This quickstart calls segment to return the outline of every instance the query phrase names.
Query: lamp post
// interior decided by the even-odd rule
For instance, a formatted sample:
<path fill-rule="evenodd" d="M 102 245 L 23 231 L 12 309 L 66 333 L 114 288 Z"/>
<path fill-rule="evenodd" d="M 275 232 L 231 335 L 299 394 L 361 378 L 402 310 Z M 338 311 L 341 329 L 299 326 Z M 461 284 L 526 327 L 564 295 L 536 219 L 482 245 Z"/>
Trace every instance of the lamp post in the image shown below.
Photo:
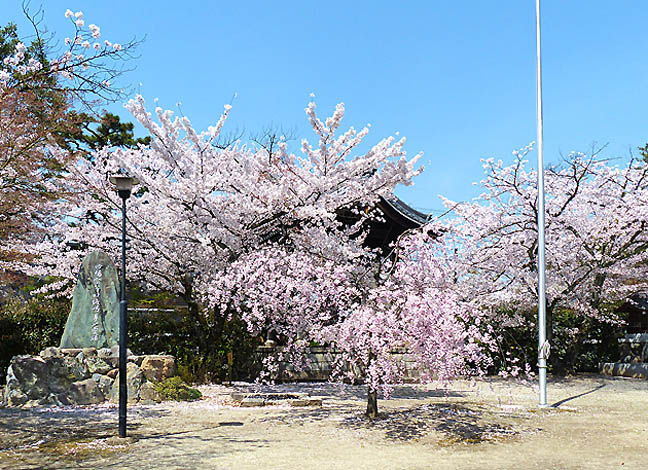
<path fill-rule="evenodd" d="M 111 176 L 110 181 L 116 188 L 119 196 L 122 200 L 122 261 L 121 272 L 122 276 L 121 283 L 120 309 L 119 326 L 119 433 L 119 437 L 126 438 L 127 394 L 126 367 L 127 361 L 126 357 L 127 353 L 127 310 L 126 287 L 126 200 L 130 197 L 133 186 L 138 184 L 138 179 L 124 176 Z"/>
<path fill-rule="evenodd" d="M 537 129 L 538 151 L 538 167 L 537 171 L 538 181 L 538 207 L 537 211 L 538 235 L 538 361 L 539 397 L 538 404 L 541 409 L 547 407 L 546 373 L 547 369 L 547 360 L 550 348 L 546 336 L 546 289 L 545 266 L 545 201 L 544 178 L 543 147 L 543 124 L 542 91 L 541 45 L 540 12 L 540 0 L 536 0 L 536 65 Z"/>

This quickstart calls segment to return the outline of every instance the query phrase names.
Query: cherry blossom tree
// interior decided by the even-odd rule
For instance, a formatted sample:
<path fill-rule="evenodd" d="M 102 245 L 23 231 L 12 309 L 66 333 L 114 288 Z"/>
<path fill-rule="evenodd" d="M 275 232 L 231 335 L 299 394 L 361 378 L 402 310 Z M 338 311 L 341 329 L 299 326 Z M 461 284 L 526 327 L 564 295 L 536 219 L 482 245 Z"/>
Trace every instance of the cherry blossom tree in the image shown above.
<path fill-rule="evenodd" d="M 31 41 L 29 47 L 24 41 L 17 38 L 15 25 L 10 25 L 5 28 L 5 33 L 9 33 L 4 43 L 0 42 L 0 49 L 10 45 L 14 50 L 4 56 L 0 68 L 0 89 L 37 90 L 41 95 L 64 94 L 68 99 L 72 99 L 89 109 L 102 102 L 121 100 L 126 97 L 126 91 L 116 85 L 119 78 L 128 70 L 124 65 L 134 57 L 134 52 L 141 41 L 134 39 L 124 43 L 112 42 L 112 38 L 104 37 L 100 27 L 92 23 L 86 25 L 86 19 L 82 11 L 74 12 L 68 9 L 63 15 L 70 20 L 72 31 L 60 44 L 42 25 L 44 14 L 40 8 L 33 14 L 25 3 L 23 10 L 26 18 L 32 26 Z"/>
<path fill-rule="evenodd" d="M 65 14 L 73 24 L 73 38 L 66 38 L 64 51 L 53 51 L 53 40 L 40 25 L 42 10 L 33 15 L 24 7 L 25 15 L 33 26 L 33 37 L 29 46 L 19 38 L 16 26 L 11 24 L 0 29 L 0 240 L 10 237 L 32 237 L 46 225 L 50 215 L 45 208 L 48 202 L 61 196 L 61 192 L 65 190 L 58 178 L 66 161 L 74 157 L 71 152 L 51 151 L 52 148 L 65 143 L 65 136 L 75 135 L 77 126 L 86 119 L 71 111 L 73 105 L 79 102 L 88 108 L 94 103 L 122 96 L 121 91 L 110 87 L 108 82 L 123 73 L 123 68 L 115 65 L 130 57 L 138 42 L 132 41 L 123 46 L 106 41 L 100 42 L 100 28 L 92 23 L 86 29 L 82 12 L 73 13 L 69 9 Z M 5 248 L 0 251 L 0 259 L 12 259 L 22 254 L 9 244 L 5 244 Z"/>
<path fill-rule="evenodd" d="M 103 149 L 94 153 L 92 159 L 81 159 L 69 166 L 66 181 L 71 197 L 57 202 L 50 210 L 56 220 L 48 228 L 48 237 L 39 244 L 25 245 L 24 250 L 40 256 L 39 266 L 21 268 L 38 275 L 53 274 L 63 280 L 52 288 L 67 286 L 74 277 L 80 258 L 90 249 L 100 248 L 117 255 L 120 222 L 119 201 L 107 179 L 108 174 L 125 171 L 137 177 L 144 188 L 130 204 L 130 275 L 156 288 L 168 290 L 181 296 L 204 326 L 198 333 L 207 348 L 212 334 L 228 308 L 228 272 L 232 263 L 244 254 L 270 243 L 291 244 L 307 226 L 318 227 L 321 232 L 340 229 L 335 214 L 340 208 L 362 203 L 370 204 L 382 195 L 388 195 L 398 183 L 408 183 L 417 172 L 414 168 L 416 157 L 407 162 L 403 149 L 404 139 L 385 138 L 364 154 L 351 159 L 350 155 L 368 133 L 368 127 L 358 132 L 352 128 L 336 137 L 344 109 L 340 104 L 332 117 L 323 122 L 316 117 L 314 102 L 306 109 L 319 140 L 316 149 L 304 140 L 302 155 L 289 154 L 284 143 L 269 159 L 267 152 L 242 146 L 223 149 L 214 146 L 229 111 L 229 105 L 217 124 L 198 134 L 186 118 L 173 118 L 169 111 L 156 110 L 158 123 L 146 112 L 142 98 L 136 98 L 126 106 L 151 134 L 151 146 L 137 149 Z M 207 298 L 215 298 L 217 292 L 224 297 L 207 313 L 203 307 Z M 70 249 L 72 243 L 83 250 Z"/>
<path fill-rule="evenodd" d="M 565 333 L 572 355 L 578 354 L 595 321 L 618 322 L 613 306 L 630 295 L 645 289 L 648 240 L 646 229 L 648 222 L 648 165 L 634 160 L 624 166 L 616 166 L 600 160 L 594 155 L 573 154 L 564 165 L 546 170 L 547 327 L 551 332 L 552 314 L 559 310 L 572 312 L 578 319 L 578 326 Z M 444 202 L 456 217 L 436 227 L 444 233 L 443 248 L 437 254 L 451 265 L 458 290 L 475 309 L 506 312 L 505 318 L 493 318 L 500 324 L 534 329 L 534 310 L 537 303 L 537 196 L 535 171 L 526 169 L 525 157 L 530 147 L 516 153 L 516 163 L 506 167 L 501 161 L 484 160 L 486 178 L 481 182 L 484 192 L 472 203 Z M 562 368 L 553 355 L 554 371 Z"/>
<path fill-rule="evenodd" d="M 47 286 L 50 291 L 68 292 L 82 257 L 90 250 L 101 249 L 118 257 L 120 225 L 119 200 L 106 177 L 122 171 L 138 178 L 142 185 L 129 206 L 129 278 L 180 295 L 195 318 L 201 353 L 207 358 L 218 343 L 225 319 L 234 314 L 241 315 L 253 333 L 269 328 L 291 339 L 283 352 L 288 357 L 313 340 L 339 348 L 342 353 L 337 375 L 355 371 L 365 377 L 369 392 L 368 415 L 376 415 L 378 391 L 388 396 L 392 385 L 402 377 L 403 365 L 390 353 L 398 347 L 408 348 L 428 373 L 424 377 L 441 379 L 465 370 L 467 361 L 478 362 L 477 332 L 470 329 L 468 312 L 445 287 L 446 277 L 428 245 L 404 239 L 390 259 L 382 260 L 379 252 L 363 246 L 367 220 L 378 215 L 371 209 L 380 197 L 390 196 L 397 184 L 408 184 L 419 171 L 415 166 L 418 156 L 408 160 L 403 149 L 405 139 L 384 138 L 364 153 L 355 153 L 370 129 L 338 131 L 345 111 L 341 103 L 327 120 L 318 119 L 313 101 L 305 108 L 318 143 L 302 140 L 301 154 L 291 154 L 281 140 L 273 151 L 238 144 L 224 148 L 216 143 L 231 107 L 227 106 L 218 123 L 199 134 L 185 117 L 173 117 L 171 112 L 156 108 L 157 122 L 147 110 L 141 96 L 127 103 L 127 107 L 151 135 L 150 145 L 132 149 L 102 149 L 67 166 L 66 183 L 73 197 L 55 201 L 50 209 L 56 216 L 42 241 L 20 246 L 37 261 L 11 265 L 34 275 L 56 275 L 60 280 Z M 357 213 L 357 223 L 343 224 L 338 216 L 343 210 Z"/>
<path fill-rule="evenodd" d="M 330 346 L 335 352 L 333 375 L 339 380 L 364 381 L 367 386 L 367 416 L 373 418 L 378 415 L 378 393 L 388 399 L 395 384 L 402 383 L 407 371 L 403 352 L 411 358 L 422 382 L 443 381 L 459 375 L 482 374 L 489 362 L 482 349 L 493 345 L 490 335 L 478 329 L 481 313 L 468 310 L 468 304 L 458 298 L 451 278 L 435 256 L 436 249 L 427 232 L 418 230 L 402 236 L 390 257 L 382 260 L 369 256 L 348 257 L 339 238 L 330 240 L 330 246 L 320 252 L 288 252 L 282 247 L 275 247 L 278 251 L 244 262 L 237 294 L 243 305 L 244 317 L 253 330 L 270 327 L 290 340 L 277 359 L 287 360 L 298 366 L 302 364 L 305 347 L 312 341 Z M 268 370 L 277 374 L 277 363 L 270 357 Z"/>

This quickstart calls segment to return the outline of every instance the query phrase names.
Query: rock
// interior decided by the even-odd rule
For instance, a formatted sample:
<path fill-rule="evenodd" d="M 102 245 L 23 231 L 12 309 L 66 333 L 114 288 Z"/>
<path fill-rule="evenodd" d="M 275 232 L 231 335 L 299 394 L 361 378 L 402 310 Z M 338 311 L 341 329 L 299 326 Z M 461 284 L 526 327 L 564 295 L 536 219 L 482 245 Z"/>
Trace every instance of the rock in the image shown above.
<path fill-rule="evenodd" d="M 68 396 L 72 403 L 81 405 L 94 404 L 103 402 L 105 398 L 96 381 L 91 378 L 84 380 L 75 382 L 70 385 Z"/>
<path fill-rule="evenodd" d="M 154 381 L 161 381 L 176 375 L 176 371 L 175 360 L 173 356 L 149 355 L 150 356 L 145 356 L 142 362 L 141 369 L 147 380 Z"/>
<path fill-rule="evenodd" d="M 51 404 L 68 404 L 71 402 L 66 398 L 72 383 L 81 380 L 87 379 L 89 375 L 86 366 L 72 358 L 63 356 L 46 358 L 26 356 L 17 356 L 12 361 L 8 370 L 7 383 L 3 400 L 8 406 L 17 406 L 30 407 Z"/>
<path fill-rule="evenodd" d="M 98 357 L 103 359 L 106 358 L 111 357 L 112 353 L 110 348 L 102 348 L 97 350 L 97 355 Z"/>
<path fill-rule="evenodd" d="M 47 404 L 57 406 L 68 406 L 73 404 L 69 399 L 66 393 L 54 394 L 56 393 L 50 393 L 44 401 Z"/>
<path fill-rule="evenodd" d="M 82 352 L 82 349 L 78 348 L 60 348 L 61 355 L 62 354 L 66 356 L 71 356 L 73 357 L 77 355 L 81 352 Z"/>
<path fill-rule="evenodd" d="M 82 351 L 84 354 L 86 358 L 91 357 L 93 357 L 97 355 L 97 348 L 93 347 L 88 347 L 90 348 L 83 348 Z"/>
<path fill-rule="evenodd" d="M 96 357 L 90 357 L 86 359 L 86 363 L 90 374 L 106 374 L 113 369 L 113 365 L 100 358 L 95 356 Z"/>
<path fill-rule="evenodd" d="M 92 377 L 97 383 L 99 388 L 104 396 L 104 397 L 108 397 L 115 380 L 105 375 L 96 374 Z"/>
<path fill-rule="evenodd" d="M 79 360 L 79 355 L 75 359 L 67 358 L 63 358 L 64 363 L 68 370 L 69 371 L 68 376 L 71 380 L 76 381 L 85 379 L 90 378 L 91 374 L 88 369 L 87 365 L 83 359 Z"/>
<path fill-rule="evenodd" d="M 139 397 L 139 391 L 145 379 L 141 369 L 134 363 L 127 363 L 126 386 L 127 384 L 127 399 L 129 403 L 136 403 Z M 110 402 L 118 402 L 119 396 L 119 373 L 117 373 L 109 395 Z"/>
<path fill-rule="evenodd" d="M 62 354 L 59 348 L 53 347 L 48 347 L 39 353 L 40 357 L 45 358 L 56 357 L 60 357 Z"/>
<path fill-rule="evenodd" d="M 118 342 L 119 336 L 119 283 L 115 266 L 108 256 L 102 252 L 96 251 L 87 255 L 83 262 L 77 278 L 77 284 L 74 291 L 72 306 L 61 341 L 61 348 L 86 348 L 91 347 L 100 348 L 109 347 Z"/>
<path fill-rule="evenodd" d="M 7 381 L 4 393 L 4 397 L 3 401 L 9 406 L 18 406 L 25 405 L 28 401 L 39 399 L 48 395 L 49 391 L 48 381 L 49 371 L 45 360 L 39 357 L 25 356 L 15 356 L 12 360 L 7 371 Z"/>
<path fill-rule="evenodd" d="M 110 357 L 117 358 L 119 357 L 119 345 L 115 343 L 110 349 L 111 352 Z M 133 356 L 133 355 L 132 351 L 128 348 L 126 349 L 126 353 L 127 359 L 129 356 Z"/>
<path fill-rule="evenodd" d="M 15 389 L 5 388 L 3 394 L 2 405 L 12 407 L 19 407 L 23 405 L 28 402 L 28 398 L 26 394 L 20 389 L 16 388 Z"/>
<path fill-rule="evenodd" d="M 38 356 L 17 356 L 12 359 L 7 372 L 7 385 L 1 390 L 0 406 L 31 408 L 41 406 L 50 406 L 83 405 L 100 403 L 107 399 L 117 402 L 119 394 L 119 370 L 110 363 L 114 358 L 102 358 L 94 350 L 65 349 L 65 354 L 55 348 L 47 348 Z M 132 356 L 127 363 L 127 375 L 128 401 L 132 403 L 141 402 L 150 404 L 161 401 L 161 396 L 156 390 L 154 384 L 146 380 L 146 375 L 154 379 L 164 380 L 175 375 L 175 360 L 172 356 L 155 355 L 153 356 Z M 138 367 L 139 362 L 146 365 L 145 369 Z M 72 351 L 77 354 L 71 356 Z"/>
<path fill-rule="evenodd" d="M 161 402 L 161 396 L 156 390 L 154 386 L 151 382 L 145 381 L 140 388 L 139 394 L 140 402 L 144 404 L 152 404 L 148 402 Z"/>
<path fill-rule="evenodd" d="M 65 357 L 49 358 L 46 361 L 49 374 L 48 381 L 48 385 L 50 392 L 57 394 L 62 394 L 67 393 L 71 383 L 89 378 L 91 375 L 85 363 L 77 361 L 76 358 Z"/>
<path fill-rule="evenodd" d="M 132 362 L 141 367 L 143 361 L 146 356 L 135 355 L 131 355 L 127 357 L 127 361 Z"/>

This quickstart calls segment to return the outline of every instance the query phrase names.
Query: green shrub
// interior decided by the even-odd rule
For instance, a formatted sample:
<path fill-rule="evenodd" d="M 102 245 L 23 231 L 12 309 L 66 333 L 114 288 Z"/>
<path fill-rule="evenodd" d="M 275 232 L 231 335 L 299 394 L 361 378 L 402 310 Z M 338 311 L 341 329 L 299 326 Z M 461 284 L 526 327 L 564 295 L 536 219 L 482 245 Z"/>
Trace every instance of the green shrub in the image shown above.
<path fill-rule="evenodd" d="M 213 323 L 201 324 L 183 307 L 179 307 L 158 294 L 156 298 L 146 297 L 137 298 L 135 293 L 128 304 L 151 309 L 129 312 L 128 345 L 132 351 L 142 354 L 155 354 L 166 353 L 176 357 L 179 375 L 187 382 L 220 383 L 230 380 L 247 380 L 255 378 L 258 371 L 254 352 L 259 343 L 258 339 L 249 334 L 244 322 L 233 315 L 230 319 L 215 319 Z M 199 342 L 200 330 L 216 332 L 206 348 Z M 231 354 L 232 362 L 228 361 L 228 354 Z"/>
<path fill-rule="evenodd" d="M 559 376 L 579 372 L 598 372 L 598 362 L 616 362 L 620 357 L 618 338 L 623 336 L 623 326 L 579 315 L 568 309 L 555 309 L 551 319 L 551 329 L 546 332 L 551 345 L 551 351 L 548 363 L 548 371 Z M 490 352 L 494 364 L 489 373 L 497 373 L 511 366 L 529 364 L 537 373 L 537 350 L 538 346 L 537 317 L 536 310 L 523 313 L 525 326 L 503 326 L 491 325 L 496 331 L 498 350 Z M 512 318 L 515 312 L 510 312 L 505 309 L 500 309 L 501 318 Z"/>
<path fill-rule="evenodd" d="M 175 376 L 154 384 L 155 389 L 163 400 L 186 401 L 191 401 L 200 399 L 202 395 L 200 391 L 194 388 L 189 387 L 179 376 Z"/>
<path fill-rule="evenodd" d="M 37 354 L 47 346 L 59 346 L 61 338 L 70 309 L 70 299 L 48 299 L 41 297 L 35 297 L 28 300 L 16 299 L 10 300 L 0 306 L 0 384 L 4 384 L 6 379 L 6 370 L 13 356 L 26 354 L 33 355 Z"/>

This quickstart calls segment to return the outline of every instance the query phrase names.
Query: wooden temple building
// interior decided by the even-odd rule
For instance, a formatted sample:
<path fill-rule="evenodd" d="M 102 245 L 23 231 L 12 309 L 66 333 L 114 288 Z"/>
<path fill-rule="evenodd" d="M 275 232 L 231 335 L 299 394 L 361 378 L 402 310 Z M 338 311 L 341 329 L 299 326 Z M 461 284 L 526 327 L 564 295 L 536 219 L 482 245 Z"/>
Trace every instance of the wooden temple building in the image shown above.
<path fill-rule="evenodd" d="M 413 208 L 394 195 L 387 198 L 381 197 L 377 203 L 376 208 L 380 213 L 382 220 L 371 220 L 369 230 L 365 243 L 369 248 L 380 248 L 385 255 L 389 252 L 389 246 L 402 234 L 407 230 L 421 227 L 430 219 L 430 215 L 419 211 Z M 349 212 L 345 212 L 338 215 L 338 219 L 350 225 L 358 221 L 358 216 Z"/>

